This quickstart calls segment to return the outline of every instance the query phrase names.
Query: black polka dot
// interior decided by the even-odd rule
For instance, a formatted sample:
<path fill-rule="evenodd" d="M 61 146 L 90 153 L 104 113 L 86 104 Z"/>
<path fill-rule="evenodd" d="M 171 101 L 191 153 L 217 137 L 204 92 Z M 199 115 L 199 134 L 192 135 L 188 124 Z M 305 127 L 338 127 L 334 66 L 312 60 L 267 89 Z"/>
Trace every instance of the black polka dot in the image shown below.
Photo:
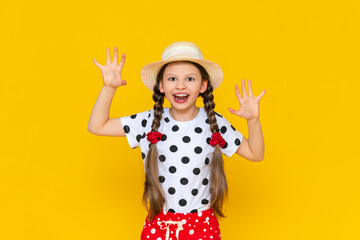
<path fill-rule="evenodd" d="M 226 141 L 224 147 L 222 147 L 223 149 L 227 148 L 228 144 Z"/>
<path fill-rule="evenodd" d="M 125 133 L 129 133 L 130 131 L 130 127 L 127 125 L 126 124 L 123 128 L 125 132 Z"/>
<path fill-rule="evenodd" d="M 175 166 L 171 166 L 170 168 L 169 166 L 169 172 L 171 173 L 175 173 L 176 171 L 176 167 Z"/>
<path fill-rule="evenodd" d="M 209 203 L 210 202 L 206 199 L 202 199 L 201 203 L 205 205 Z"/>
<path fill-rule="evenodd" d="M 179 202 L 179 205 L 182 206 L 186 206 L 187 202 L 185 199 L 181 199 Z"/>
<path fill-rule="evenodd" d="M 167 135 L 163 134 L 161 140 L 161 141 L 165 141 L 167 139 Z"/>
<path fill-rule="evenodd" d="M 207 144 L 211 145 L 210 144 L 210 142 L 211 138 L 209 136 L 206 140 Z"/>
<path fill-rule="evenodd" d="M 231 128 L 235 131 L 237 130 L 231 125 Z"/>
<path fill-rule="evenodd" d="M 196 127 L 195 130 L 196 133 L 201 133 L 202 131 L 203 130 L 199 127 Z"/>
<path fill-rule="evenodd" d="M 171 146 L 170 147 L 170 151 L 172 152 L 176 152 L 178 150 L 177 146 L 173 145 Z"/>
<path fill-rule="evenodd" d="M 146 156 L 145 153 L 141 152 L 142 156 L 142 159 L 145 159 Z"/>
<path fill-rule="evenodd" d="M 148 118 L 152 117 L 151 116 L 150 112 L 148 115 Z"/>
<path fill-rule="evenodd" d="M 135 115 L 131 115 L 130 118 L 135 119 L 137 115 L 138 114 L 133 114 Z"/>
<path fill-rule="evenodd" d="M 189 163 L 190 159 L 189 158 L 185 156 L 186 157 L 184 157 L 181 159 L 182 163 L 186 164 Z"/>
<path fill-rule="evenodd" d="M 179 130 L 179 129 L 178 125 L 174 125 L 172 128 L 172 131 L 175 132 Z"/>
<path fill-rule="evenodd" d="M 209 181 L 208 180 L 207 178 L 204 178 L 202 182 L 203 185 L 207 185 Z"/>
<path fill-rule="evenodd" d="M 173 209 L 169 209 L 168 212 L 175 213 L 175 210 Z"/>
<path fill-rule="evenodd" d="M 165 180 L 165 177 L 163 176 L 159 176 L 159 180 L 162 184 Z"/>
<path fill-rule="evenodd" d="M 147 121 L 145 118 L 143 121 L 142 119 L 142 123 L 141 123 L 143 127 L 146 127 Z"/>
<path fill-rule="evenodd" d="M 220 130 L 222 134 L 226 133 L 227 130 L 226 126 L 221 127 L 221 130 Z"/>
<path fill-rule="evenodd" d="M 197 213 L 199 211 L 197 209 L 193 209 L 193 211 L 192 209 L 190 213 Z"/>
<path fill-rule="evenodd" d="M 166 120 L 164 121 L 168 123 L 170 121 L 168 117 L 167 117 L 163 119 Z"/>
<path fill-rule="evenodd" d="M 181 178 L 180 181 L 181 184 L 184 185 L 188 184 L 188 179 L 186 178 Z"/>
<path fill-rule="evenodd" d="M 175 188 L 171 187 L 168 189 L 168 193 L 172 195 L 175 194 L 176 191 Z"/>
<path fill-rule="evenodd" d="M 204 121 L 208 124 L 210 124 L 209 119 L 207 119 Z"/>
<path fill-rule="evenodd" d="M 197 147 L 194 149 L 195 153 L 200 154 L 202 152 L 202 148 L 198 146 L 199 147 Z"/>
<path fill-rule="evenodd" d="M 194 168 L 193 171 L 194 174 L 197 175 L 200 173 L 200 169 L 198 168 Z"/>
<path fill-rule="evenodd" d="M 142 138 L 142 137 L 140 134 L 136 136 L 136 139 L 139 143 L 140 141 Z"/>
<path fill-rule="evenodd" d="M 237 137 L 235 140 L 235 145 L 238 146 L 239 146 L 241 142 L 240 141 Z"/>
<path fill-rule="evenodd" d="M 142 138 L 145 138 L 146 137 L 146 133 L 144 132 L 142 136 Z"/>
<path fill-rule="evenodd" d="M 189 136 L 184 136 L 182 140 L 183 140 L 184 143 L 189 143 L 191 139 L 190 138 Z"/>
<path fill-rule="evenodd" d="M 205 164 L 208 165 L 209 163 L 209 158 L 206 158 L 205 160 Z"/>
<path fill-rule="evenodd" d="M 191 192 L 192 195 L 195 196 L 198 194 L 198 189 L 193 189 Z"/>
<path fill-rule="evenodd" d="M 167 159 L 166 158 L 164 155 L 160 155 L 159 158 L 160 161 L 163 162 Z"/>

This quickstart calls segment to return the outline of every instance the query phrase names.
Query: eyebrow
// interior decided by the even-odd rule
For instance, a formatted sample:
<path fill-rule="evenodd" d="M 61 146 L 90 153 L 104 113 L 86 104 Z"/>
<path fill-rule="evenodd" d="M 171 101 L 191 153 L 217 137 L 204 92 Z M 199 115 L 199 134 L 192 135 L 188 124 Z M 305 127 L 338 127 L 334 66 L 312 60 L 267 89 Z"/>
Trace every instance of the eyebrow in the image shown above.
<path fill-rule="evenodd" d="M 185 76 L 192 75 L 197 75 L 194 73 L 188 73 L 190 74 L 186 74 Z M 172 73 L 168 73 L 167 75 L 166 73 L 166 76 L 170 75 L 174 75 L 177 76 L 177 75 Z"/>

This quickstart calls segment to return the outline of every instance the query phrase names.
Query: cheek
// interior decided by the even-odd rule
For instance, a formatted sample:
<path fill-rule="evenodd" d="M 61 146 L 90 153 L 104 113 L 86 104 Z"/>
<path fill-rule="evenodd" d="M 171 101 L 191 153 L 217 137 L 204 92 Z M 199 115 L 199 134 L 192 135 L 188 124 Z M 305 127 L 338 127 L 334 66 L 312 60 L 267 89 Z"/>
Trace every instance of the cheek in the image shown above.
<path fill-rule="evenodd" d="M 167 98 L 169 98 L 173 97 L 172 92 L 173 91 L 169 90 L 164 92 L 166 93 L 165 94 Z"/>
<path fill-rule="evenodd" d="M 166 95 L 166 93 L 171 94 L 171 93 L 174 89 L 176 86 L 174 82 L 170 82 L 168 81 L 164 84 L 162 84 L 162 90 Z M 160 88 L 160 85 L 159 86 Z"/>
<path fill-rule="evenodd" d="M 163 86 L 162 90 L 159 90 L 163 93 L 164 93 L 166 98 L 170 98 L 172 96 L 172 92 L 171 91 L 168 87 L 169 86 Z"/>
<path fill-rule="evenodd" d="M 198 84 L 195 88 L 198 93 L 199 91 L 199 94 L 203 92 L 205 92 L 203 91 L 207 89 L 203 87 L 205 86 L 201 85 L 199 86 Z"/>
<path fill-rule="evenodd" d="M 169 92 L 169 88 L 167 86 L 163 86 L 162 89 L 162 93 L 168 94 Z"/>

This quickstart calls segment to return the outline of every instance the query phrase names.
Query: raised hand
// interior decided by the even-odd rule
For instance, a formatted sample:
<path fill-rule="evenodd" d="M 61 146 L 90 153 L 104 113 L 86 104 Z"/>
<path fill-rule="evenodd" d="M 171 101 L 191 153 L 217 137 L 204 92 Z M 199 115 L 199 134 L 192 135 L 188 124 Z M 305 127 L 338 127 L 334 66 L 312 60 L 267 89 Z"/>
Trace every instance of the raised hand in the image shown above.
<path fill-rule="evenodd" d="M 114 58 L 112 64 L 110 61 L 110 50 L 111 49 L 107 48 L 107 61 L 105 66 L 100 65 L 94 58 L 93 60 L 96 66 L 98 66 L 102 73 L 103 81 L 104 85 L 106 86 L 110 86 L 116 88 L 123 85 L 126 85 L 126 81 L 121 79 L 121 73 L 123 66 L 125 62 L 125 55 L 123 52 L 121 60 L 119 64 L 117 64 L 118 58 L 118 51 L 117 47 L 115 47 L 114 52 Z"/>
<path fill-rule="evenodd" d="M 237 83 L 235 86 L 235 92 L 237 97 L 240 104 L 240 110 L 235 110 L 231 108 L 228 109 L 231 113 L 244 118 L 248 120 L 256 118 L 259 118 L 259 102 L 265 93 L 266 90 L 264 89 L 261 94 L 257 97 L 253 96 L 252 88 L 250 79 L 248 81 L 249 95 L 247 95 L 245 84 L 245 80 L 243 78 L 242 81 L 242 92 L 243 98 L 240 94 Z"/>

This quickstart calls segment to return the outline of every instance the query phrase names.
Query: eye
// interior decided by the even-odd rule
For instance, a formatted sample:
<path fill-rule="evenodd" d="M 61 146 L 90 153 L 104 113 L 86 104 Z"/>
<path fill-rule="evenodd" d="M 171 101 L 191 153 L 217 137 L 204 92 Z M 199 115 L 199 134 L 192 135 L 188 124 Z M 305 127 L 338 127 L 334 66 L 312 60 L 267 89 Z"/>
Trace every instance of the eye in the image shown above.
<path fill-rule="evenodd" d="M 190 81 L 194 81 L 195 79 L 191 77 L 186 78 Z"/>
<path fill-rule="evenodd" d="M 175 80 L 175 77 L 172 77 L 168 78 L 168 80 L 173 81 Z"/>

